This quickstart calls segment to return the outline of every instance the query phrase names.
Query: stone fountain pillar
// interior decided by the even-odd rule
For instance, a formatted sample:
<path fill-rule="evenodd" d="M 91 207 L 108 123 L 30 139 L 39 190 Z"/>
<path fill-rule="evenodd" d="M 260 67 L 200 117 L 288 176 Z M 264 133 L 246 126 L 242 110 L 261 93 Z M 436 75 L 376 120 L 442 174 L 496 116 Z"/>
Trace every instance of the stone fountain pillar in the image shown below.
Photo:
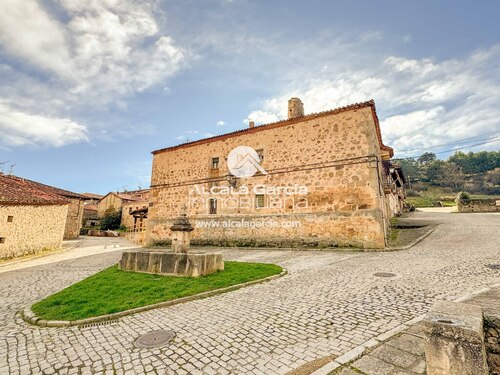
<path fill-rule="evenodd" d="M 145 249 L 126 251 L 122 253 L 122 258 L 119 264 L 120 270 L 167 275 L 196 277 L 213 273 L 224 270 L 224 263 L 221 253 L 206 252 L 198 251 L 194 252 L 190 251 L 190 241 L 191 233 L 194 229 L 189 220 L 186 213 L 184 212 L 174 219 L 173 224 L 170 228 L 172 232 L 172 245 L 171 249 L 157 249 L 153 250 Z"/>
<path fill-rule="evenodd" d="M 194 229 L 189 220 L 186 213 L 181 213 L 181 215 L 174 220 L 174 224 L 170 228 L 172 232 L 172 250 L 176 253 L 187 253 L 189 249 L 190 245 L 190 241 L 191 233 Z"/>

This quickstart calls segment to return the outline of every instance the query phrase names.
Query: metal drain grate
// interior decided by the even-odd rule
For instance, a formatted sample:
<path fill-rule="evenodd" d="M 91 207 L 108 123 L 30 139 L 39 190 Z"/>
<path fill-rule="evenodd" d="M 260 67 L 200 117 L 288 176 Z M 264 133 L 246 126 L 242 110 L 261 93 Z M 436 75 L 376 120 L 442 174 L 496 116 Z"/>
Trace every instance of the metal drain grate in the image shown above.
<path fill-rule="evenodd" d="M 487 267 L 494 270 L 500 270 L 500 264 L 489 264 L 485 266 Z"/>
<path fill-rule="evenodd" d="M 118 320 L 114 319 L 116 320 L 109 320 L 98 322 L 86 324 L 82 325 L 81 328 L 95 327 L 98 326 L 110 325 L 116 323 L 118 323 Z"/>
<path fill-rule="evenodd" d="M 140 348 L 155 348 L 163 346 L 167 344 L 175 337 L 175 333 L 172 331 L 163 330 L 154 331 L 140 336 L 134 341 L 134 346 Z"/>
<path fill-rule="evenodd" d="M 393 277 L 398 276 L 394 273 L 384 272 L 376 272 L 378 273 L 374 273 L 373 276 L 380 277 Z"/>

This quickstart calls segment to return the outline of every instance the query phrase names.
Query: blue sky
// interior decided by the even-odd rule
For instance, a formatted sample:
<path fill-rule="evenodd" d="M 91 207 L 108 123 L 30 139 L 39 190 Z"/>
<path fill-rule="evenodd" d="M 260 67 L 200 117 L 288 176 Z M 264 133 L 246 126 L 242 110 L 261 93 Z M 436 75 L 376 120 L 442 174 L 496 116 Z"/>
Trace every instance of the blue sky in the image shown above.
<path fill-rule="evenodd" d="M 2 0 L 0 19 L 0 162 L 5 162 L 4 171 L 13 163 L 16 175 L 79 192 L 89 191 L 103 194 L 111 190 L 149 186 L 152 150 L 246 127 L 249 119 L 261 124 L 286 117 L 286 99 L 296 95 L 303 100 L 306 114 L 375 98 L 385 143 L 395 148 L 399 157 L 434 151 L 449 150 L 451 146 L 435 147 L 476 136 L 476 140 L 486 141 L 500 137 L 500 34 L 497 26 L 500 4 L 496 1 L 342 1 L 308 1 L 182 0 L 176 1 L 84 0 Z M 499 149 L 500 142 L 491 142 L 470 150 Z"/>

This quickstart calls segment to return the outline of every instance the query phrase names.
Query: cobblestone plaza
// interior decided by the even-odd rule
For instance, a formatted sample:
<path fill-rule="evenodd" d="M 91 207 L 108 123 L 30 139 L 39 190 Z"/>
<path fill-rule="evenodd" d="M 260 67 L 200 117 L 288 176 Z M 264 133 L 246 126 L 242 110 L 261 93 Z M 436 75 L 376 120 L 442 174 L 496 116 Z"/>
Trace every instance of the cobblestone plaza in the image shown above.
<path fill-rule="evenodd" d="M 222 249 L 226 260 L 276 263 L 286 268 L 290 274 L 276 280 L 205 299 L 128 316 L 112 323 L 87 327 L 43 328 L 29 325 L 20 319 L 17 311 L 118 261 L 122 252 L 110 252 L 0 273 L 0 374 L 278 374 L 284 374 L 309 362 L 328 356 L 341 355 L 368 340 L 427 312 L 436 300 L 453 300 L 500 281 L 500 271 L 485 266 L 500 262 L 500 214 L 484 214 L 415 213 L 415 219 L 434 220 L 440 224 L 429 237 L 409 250 L 393 252 L 353 252 Z M 137 348 L 132 344 L 139 335 L 161 329 L 174 331 L 176 336 L 169 345 L 155 349 Z M 396 277 L 375 277 L 376 272 L 396 273 Z"/>

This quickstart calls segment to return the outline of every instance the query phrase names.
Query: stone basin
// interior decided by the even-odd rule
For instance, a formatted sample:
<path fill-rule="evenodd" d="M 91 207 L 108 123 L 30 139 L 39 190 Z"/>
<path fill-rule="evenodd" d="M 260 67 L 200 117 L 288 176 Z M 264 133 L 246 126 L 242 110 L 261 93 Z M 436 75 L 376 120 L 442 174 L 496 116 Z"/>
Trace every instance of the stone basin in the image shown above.
<path fill-rule="evenodd" d="M 205 252 L 187 252 L 189 253 L 160 250 L 142 250 L 137 250 L 123 251 L 121 259 L 119 263 L 119 269 L 126 271 L 130 271 L 154 274 L 180 276 L 197 277 L 210 274 L 224 270 L 224 265 L 223 258 L 221 253 Z"/>

